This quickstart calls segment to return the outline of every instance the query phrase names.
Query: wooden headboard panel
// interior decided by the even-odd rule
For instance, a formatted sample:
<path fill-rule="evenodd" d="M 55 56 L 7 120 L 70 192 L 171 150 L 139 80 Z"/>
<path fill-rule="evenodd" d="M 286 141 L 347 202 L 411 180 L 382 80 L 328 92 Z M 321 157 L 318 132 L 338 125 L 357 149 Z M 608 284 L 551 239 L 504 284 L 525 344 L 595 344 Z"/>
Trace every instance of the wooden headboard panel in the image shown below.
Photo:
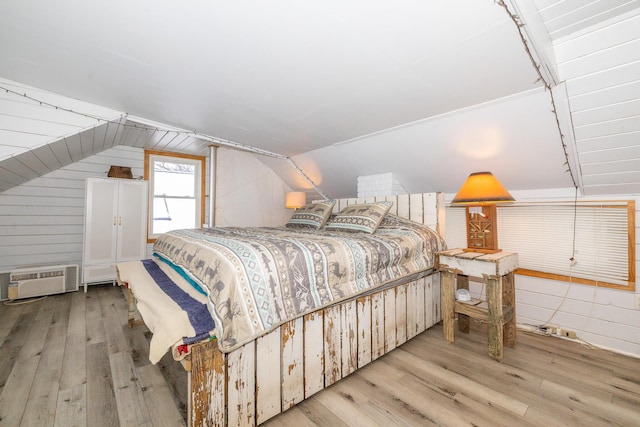
<path fill-rule="evenodd" d="M 340 212 L 345 206 L 358 203 L 369 203 L 379 201 L 390 201 L 394 202 L 390 212 L 405 218 L 427 225 L 443 237 L 445 230 L 445 205 L 443 192 L 431 193 L 405 194 L 368 198 L 353 198 L 337 199 L 333 212 L 336 213 Z"/>

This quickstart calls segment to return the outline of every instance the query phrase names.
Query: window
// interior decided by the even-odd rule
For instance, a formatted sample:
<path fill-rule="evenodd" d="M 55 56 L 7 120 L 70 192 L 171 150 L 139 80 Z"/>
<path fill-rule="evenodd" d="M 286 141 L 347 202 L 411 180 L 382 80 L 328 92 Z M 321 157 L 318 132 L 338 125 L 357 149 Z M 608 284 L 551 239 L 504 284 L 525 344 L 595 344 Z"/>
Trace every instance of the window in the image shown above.
<path fill-rule="evenodd" d="M 202 225 L 204 216 L 204 171 L 205 157 L 194 156 L 145 150 L 145 177 L 149 182 L 150 193 L 149 200 L 148 240 L 153 241 L 159 234 L 176 229 L 187 228 L 198 228 Z"/>
<path fill-rule="evenodd" d="M 519 253 L 518 274 L 635 291 L 635 201 L 583 201 L 576 204 L 570 202 L 518 203 L 512 205 L 498 206 L 498 242 L 501 249 Z M 466 247 L 465 220 L 465 208 L 447 207 L 447 241 L 450 247 Z M 573 238 L 575 217 L 575 243 Z M 570 261 L 573 255 L 575 262 Z"/>

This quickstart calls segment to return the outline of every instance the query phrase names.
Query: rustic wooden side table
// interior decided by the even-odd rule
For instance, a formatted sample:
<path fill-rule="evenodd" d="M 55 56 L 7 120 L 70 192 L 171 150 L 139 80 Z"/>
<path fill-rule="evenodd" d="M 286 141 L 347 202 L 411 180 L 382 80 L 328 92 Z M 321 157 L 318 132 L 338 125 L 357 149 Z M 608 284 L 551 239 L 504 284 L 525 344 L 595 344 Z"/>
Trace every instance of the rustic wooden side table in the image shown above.
<path fill-rule="evenodd" d="M 490 254 L 477 252 L 467 252 L 460 249 L 438 252 L 438 267 L 442 274 L 442 301 L 443 329 L 444 337 L 450 342 L 455 342 L 454 323 L 457 312 L 458 316 L 459 331 L 469 333 L 469 318 L 486 321 L 488 325 L 488 354 L 495 359 L 500 361 L 503 357 L 503 342 L 512 347 L 516 345 L 516 329 L 514 271 L 518 265 L 518 254 L 504 251 Z M 468 303 L 455 300 L 455 288 L 468 288 L 468 276 L 481 277 L 486 287 L 486 302 L 472 301 Z"/>

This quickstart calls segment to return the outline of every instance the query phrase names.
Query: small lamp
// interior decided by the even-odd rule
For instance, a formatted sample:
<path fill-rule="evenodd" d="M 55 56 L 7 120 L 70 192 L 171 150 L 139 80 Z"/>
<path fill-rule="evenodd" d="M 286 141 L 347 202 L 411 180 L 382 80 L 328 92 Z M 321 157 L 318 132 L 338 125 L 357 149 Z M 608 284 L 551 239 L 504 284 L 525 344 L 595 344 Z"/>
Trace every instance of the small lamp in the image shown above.
<path fill-rule="evenodd" d="M 306 204 L 306 192 L 287 192 L 285 196 L 285 207 L 288 209 L 298 209 Z"/>
<path fill-rule="evenodd" d="M 513 197 L 490 172 L 477 172 L 469 175 L 469 176 L 452 201 L 452 205 L 466 205 L 467 246 L 466 251 L 471 251 L 489 253 L 499 252 L 497 240 L 497 229 L 496 204 L 515 201 Z"/>

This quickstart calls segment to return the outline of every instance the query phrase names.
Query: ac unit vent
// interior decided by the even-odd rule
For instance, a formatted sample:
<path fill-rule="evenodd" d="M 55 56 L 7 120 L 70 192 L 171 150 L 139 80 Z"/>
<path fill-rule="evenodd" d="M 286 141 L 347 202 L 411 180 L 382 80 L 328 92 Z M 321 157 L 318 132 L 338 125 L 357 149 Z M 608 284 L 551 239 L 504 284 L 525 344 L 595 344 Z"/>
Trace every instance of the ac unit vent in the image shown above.
<path fill-rule="evenodd" d="M 26 298 L 61 293 L 69 291 L 74 291 L 78 289 L 78 265 L 64 265 L 62 266 L 45 266 L 14 270 L 10 272 L 0 273 L 0 299 L 13 299 Z"/>
<path fill-rule="evenodd" d="M 50 270 L 46 270 L 37 272 L 25 273 L 12 273 L 10 276 L 10 282 L 21 282 L 29 280 L 34 280 L 47 278 L 64 277 L 65 273 L 65 268 Z"/>
<path fill-rule="evenodd" d="M 39 277 L 42 278 L 55 277 L 59 277 L 64 276 L 65 272 L 64 270 L 55 270 L 51 271 L 47 271 L 39 273 Z"/>
<path fill-rule="evenodd" d="M 34 280 L 38 278 L 38 273 L 26 273 L 18 274 L 20 273 L 10 274 L 10 281 L 12 282 L 16 282 L 28 280 Z"/>

